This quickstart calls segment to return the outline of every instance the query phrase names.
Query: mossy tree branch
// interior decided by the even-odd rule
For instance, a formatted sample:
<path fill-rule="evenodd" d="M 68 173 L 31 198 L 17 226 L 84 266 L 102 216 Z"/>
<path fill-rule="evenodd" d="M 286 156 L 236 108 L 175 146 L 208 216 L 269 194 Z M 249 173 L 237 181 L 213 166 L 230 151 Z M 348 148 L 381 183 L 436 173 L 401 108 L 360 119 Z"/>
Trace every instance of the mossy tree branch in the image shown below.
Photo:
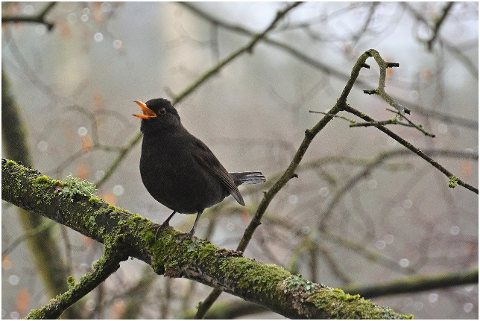
<path fill-rule="evenodd" d="M 107 249 L 112 249 L 114 258 L 107 264 L 105 257 L 98 263 L 102 266 L 109 265 L 112 271 L 118 266 L 118 262 L 128 256 L 134 257 L 150 264 L 156 273 L 172 277 L 184 277 L 214 287 L 260 305 L 289 318 L 407 318 L 408 316 L 397 314 L 389 308 L 381 307 L 356 295 L 345 294 L 342 290 L 334 289 L 308 281 L 301 276 L 292 274 L 277 266 L 264 264 L 242 256 L 240 252 L 218 248 L 209 242 L 197 239 L 181 241 L 177 236 L 179 232 L 172 229 L 161 229 L 158 234 L 158 241 L 155 240 L 155 224 L 140 216 L 110 205 L 92 195 L 91 186 L 84 181 L 74 181 L 64 182 L 51 179 L 35 170 L 2 158 L 2 199 L 27 210 L 54 220 L 104 244 Z M 93 285 L 103 280 L 105 275 L 101 275 Z"/>
<path fill-rule="evenodd" d="M 354 285 L 347 285 L 343 290 L 348 293 L 358 293 L 367 298 L 389 295 L 397 295 L 403 293 L 410 293 L 444 288 L 454 286 L 458 286 L 478 283 L 478 268 L 457 272 L 441 273 L 432 275 L 416 276 L 411 276 L 390 282 L 368 286 Z M 205 316 L 206 319 L 232 319 L 236 317 L 244 317 L 253 314 L 266 311 L 266 308 L 244 301 L 237 300 L 233 304 L 232 302 L 224 303 L 218 303 L 216 307 L 211 309 Z M 184 317 L 188 319 L 193 318 L 194 312 L 189 312 Z"/>

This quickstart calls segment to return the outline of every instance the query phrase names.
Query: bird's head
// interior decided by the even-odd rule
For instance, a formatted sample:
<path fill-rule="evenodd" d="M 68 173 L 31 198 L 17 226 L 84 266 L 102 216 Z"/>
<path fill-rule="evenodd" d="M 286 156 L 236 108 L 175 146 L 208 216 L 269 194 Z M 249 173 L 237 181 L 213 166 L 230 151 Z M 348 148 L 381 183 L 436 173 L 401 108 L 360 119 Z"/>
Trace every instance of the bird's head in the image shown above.
<path fill-rule="evenodd" d="M 155 98 L 157 99 L 152 99 L 144 103 L 140 101 L 134 101 L 142 110 L 144 114 L 132 114 L 136 117 L 142 119 L 141 128 L 141 132 L 149 131 L 153 131 L 174 126 L 178 126 L 180 123 L 180 118 L 178 113 L 169 100 L 161 98 Z"/>

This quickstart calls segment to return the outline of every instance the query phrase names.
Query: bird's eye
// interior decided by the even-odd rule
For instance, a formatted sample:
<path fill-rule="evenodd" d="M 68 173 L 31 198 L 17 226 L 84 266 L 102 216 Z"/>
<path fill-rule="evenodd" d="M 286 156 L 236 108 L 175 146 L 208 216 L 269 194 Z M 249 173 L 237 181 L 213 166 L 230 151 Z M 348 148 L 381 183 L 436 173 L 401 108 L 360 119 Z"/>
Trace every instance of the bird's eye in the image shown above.
<path fill-rule="evenodd" d="M 159 111 L 159 115 L 165 115 L 166 113 L 166 109 L 165 108 L 161 108 Z"/>

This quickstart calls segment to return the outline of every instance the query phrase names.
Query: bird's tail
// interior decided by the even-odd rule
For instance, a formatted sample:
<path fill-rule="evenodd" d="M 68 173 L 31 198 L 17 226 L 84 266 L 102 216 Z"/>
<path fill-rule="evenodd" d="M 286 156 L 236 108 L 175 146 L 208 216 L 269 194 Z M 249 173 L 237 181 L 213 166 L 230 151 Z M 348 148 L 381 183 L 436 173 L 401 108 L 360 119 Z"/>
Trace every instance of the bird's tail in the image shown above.
<path fill-rule="evenodd" d="M 247 172 L 229 173 L 237 186 L 243 184 L 255 184 L 265 182 L 266 180 L 265 176 L 260 172 L 259 171 L 255 171 L 253 172 Z"/>

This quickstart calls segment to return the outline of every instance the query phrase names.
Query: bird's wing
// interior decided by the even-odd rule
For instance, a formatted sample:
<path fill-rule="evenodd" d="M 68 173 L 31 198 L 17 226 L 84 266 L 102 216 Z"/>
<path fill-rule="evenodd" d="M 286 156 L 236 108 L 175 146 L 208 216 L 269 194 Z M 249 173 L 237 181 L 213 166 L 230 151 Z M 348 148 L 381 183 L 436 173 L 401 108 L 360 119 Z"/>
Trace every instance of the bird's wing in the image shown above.
<path fill-rule="evenodd" d="M 222 183 L 229 191 L 238 203 L 244 206 L 245 204 L 242 196 L 235 183 L 230 175 L 211 151 L 203 142 L 197 139 L 195 142 L 196 148 L 192 148 L 193 155 L 197 162 L 207 171 L 215 177 L 219 179 Z"/>

